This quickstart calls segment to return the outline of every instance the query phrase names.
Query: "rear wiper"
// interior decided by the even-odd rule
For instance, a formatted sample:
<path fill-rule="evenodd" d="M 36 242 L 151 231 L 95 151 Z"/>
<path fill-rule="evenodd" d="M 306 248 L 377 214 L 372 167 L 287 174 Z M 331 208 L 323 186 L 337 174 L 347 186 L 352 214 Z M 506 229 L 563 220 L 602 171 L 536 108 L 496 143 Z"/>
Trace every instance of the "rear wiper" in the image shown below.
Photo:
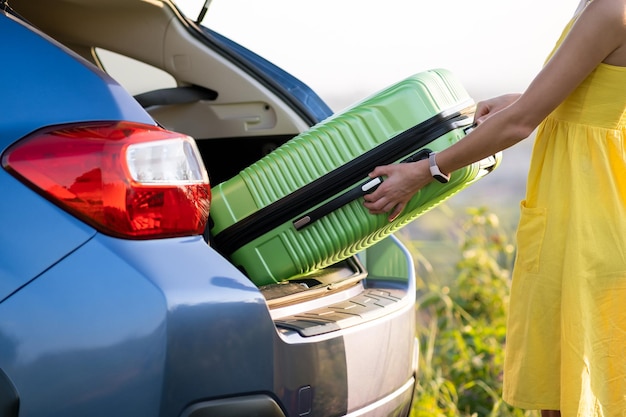
<path fill-rule="evenodd" d="M 201 10 L 197 19 L 196 20 L 196 24 L 200 25 L 206 14 L 208 10 L 209 6 L 212 1 L 213 0 L 205 0 L 204 4 Z"/>

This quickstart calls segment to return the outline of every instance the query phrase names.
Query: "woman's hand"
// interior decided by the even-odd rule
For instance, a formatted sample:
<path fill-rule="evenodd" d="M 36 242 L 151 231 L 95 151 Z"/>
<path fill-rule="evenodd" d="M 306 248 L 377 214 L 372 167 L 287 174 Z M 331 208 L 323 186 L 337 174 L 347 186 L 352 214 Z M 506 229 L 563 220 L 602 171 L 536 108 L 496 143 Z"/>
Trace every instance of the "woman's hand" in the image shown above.
<path fill-rule="evenodd" d="M 379 166 L 368 175 L 372 178 L 383 177 L 384 181 L 373 193 L 364 196 L 364 206 L 373 214 L 389 213 L 389 221 L 394 220 L 404 209 L 411 198 L 421 189 L 433 180 L 429 167 L 428 159 L 410 163 L 401 163 Z M 509 144 L 502 145 L 489 140 L 486 145 L 478 146 L 467 143 L 459 147 L 466 139 L 441 152 L 438 157 L 438 163 L 440 168 L 447 166 L 448 170 L 457 169 L 499 151 Z M 492 116 L 516 102 L 521 94 L 507 94 L 477 103 L 474 120 L 477 125 L 481 124 Z M 468 135 L 475 137 L 478 131 L 482 131 L 488 138 L 497 137 L 502 133 L 501 123 L 496 123 L 494 118 L 494 122 L 489 123 L 480 129 L 477 129 Z M 526 135 L 519 134 L 515 128 L 514 137 L 516 143 Z M 492 123 L 491 129 L 483 130 Z M 452 155 L 453 163 L 449 163 Z M 446 165 L 446 154 L 448 164 Z M 456 148 L 454 153 L 452 148 Z"/>
<path fill-rule="evenodd" d="M 486 100 L 478 102 L 476 108 L 474 119 L 474 123 L 478 125 L 485 121 L 488 118 L 499 111 L 507 107 L 518 99 L 522 94 L 506 94 Z"/>
<path fill-rule="evenodd" d="M 383 177 L 384 181 L 373 193 L 365 195 L 365 201 L 364 205 L 372 214 L 389 213 L 389 221 L 394 220 L 403 210 L 408 202 L 413 196 L 418 191 L 433 180 L 428 165 L 428 160 L 421 160 L 416 162 L 392 164 L 377 167 L 368 175 L 372 178 Z"/>

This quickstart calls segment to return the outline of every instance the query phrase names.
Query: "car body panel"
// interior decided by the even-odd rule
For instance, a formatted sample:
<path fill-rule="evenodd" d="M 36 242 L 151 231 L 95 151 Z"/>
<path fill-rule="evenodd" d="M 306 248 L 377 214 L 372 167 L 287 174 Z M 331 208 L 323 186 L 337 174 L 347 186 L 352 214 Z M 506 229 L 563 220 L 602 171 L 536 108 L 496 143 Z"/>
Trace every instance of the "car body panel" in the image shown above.
<path fill-rule="evenodd" d="M 73 217 L 69 216 L 56 206 L 44 199 L 39 195 L 19 182 L 5 171 L 0 169 L 0 181 L 3 193 L 12 197 L 0 199 L 0 220 L 2 224 L 0 231 L 0 248 L 11 248 L 0 252 L 0 302 L 49 268 L 86 242 L 95 234 L 95 230 Z"/>
<path fill-rule="evenodd" d="M 200 237 L 143 242 L 119 240 L 99 234 L 68 257 L 29 284 L 28 291 L 21 291 L 0 305 L 0 339 L 20 349 L 0 355 L 0 367 L 10 376 L 21 398 L 23 415 L 39 415 L 42 401 L 46 404 L 46 416 L 177 415 L 191 398 L 203 398 L 209 392 L 216 396 L 227 396 L 249 391 L 271 391 L 273 328 L 266 305 L 257 289 L 233 267 L 206 245 Z M 80 276 L 76 271 L 90 272 L 88 276 Z M 254 355 L 250 355 L 250 346 L 254 346 Z M 219 297 L 207 296 L 219 292 Z"/>
<path fill-rule="evenodd" d="M 11 378 L 20 397 L 20 415 L 42 415 L 42 404 L 48 416 L 92 415 L 96 416 L 141 414 L 147 412 L 158 416 L 159 403 L 154 400 L 160 396 L 163 377 L 161 373 L 165 356 L 163 349 L 166 329 L 162 298 L 156 288 L 144 280 L 134 278 L 128 265 L 121 265 L 114 257 L 110 257 L 94 244 L 87 244 L 29 284 L 28 289 L 19 292 L 0 305 L 0 338 L 4 343 L 17 348 L 14 352 L 3 350 L 0 366 Z M 91 263 L 94 269 L 88 275 L 80 276 L 77 271 L 86 273 L 85 263 Z"/>
<path fill-rule="evenodd" d="M 169 416 L 175 411 L 179 411 L 189 398 L 204 398 L 209 391 L 214 396 L 229 396 L 241 392 L 271 390 L 272 348 L 274 331 L 266 304 L 258 289 L 232 265 L 211 248 L 199 237 L 188 238 L 163 242 L 156 241 L 132 242 L 104 237 L 97 239 L 103 241 L 157 287 L 163 295 L 167 313 L 168 330 L 166 374 L 167 378 L 164 388 L 164 396 L 174 404 L 163 408 L 162 413 Z M 252 346 L 255 355 L 250 355 Z"/>
<path fill-rule="evenodd" d="M 83 59 L 44 34 L 27 29 L 24 24 L 5 13 L 0 30 L 0 39 L 20 39 L 20 43 L 10 42 L 3 42 L 3 55 L 13 57 L 18 61 L 6 62 L 3 66 L 3 93 L 0 97 L 0 108 L 10 109 L 10 117 L 0 118 L 0 151 L 14 141 L 43 126 L 94 120 L 123 120 L 154 124 L 154 122 L 136 102 L 128 99 L 128 93 L 116 82 Z M 36 55 L 28 51 L 37 51 Z M 71 79 L 71 87 L 67 82 Z"/>

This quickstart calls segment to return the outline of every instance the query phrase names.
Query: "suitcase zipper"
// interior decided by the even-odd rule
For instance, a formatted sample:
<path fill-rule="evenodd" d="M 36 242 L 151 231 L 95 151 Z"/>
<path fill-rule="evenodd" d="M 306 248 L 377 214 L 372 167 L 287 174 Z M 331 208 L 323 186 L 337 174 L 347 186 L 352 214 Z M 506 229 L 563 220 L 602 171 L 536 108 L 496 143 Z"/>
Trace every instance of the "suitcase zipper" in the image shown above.
<path fill-rule="evenodd" d="M 369 179 L 363 182 L 354 188 L 346 192 L 298 218 L 292 222 L 294 228 L 298 231 L 312 224 L 326 215 L 367 194 L 374 192 L 383 181 L 383 177 L 378 177 L 373 179 Z M 423 159 L 427 159 L 432 150 L 424 148 L 400 163 L 414 162 Z"/>
<path fill-rule="evenodd" d="M 441 136 L 457 128 L 472 125 L 471 113 L 474 107 L 468 107 L 469 102 L 454 109 L 442 112 L 382 143 L 349 162 L 251 214 L 214 235 L 215 248 L 227 257 L 241 247 L 304 212 L 330 198 L 341 190 L 347 188 L 365 178 L 375 166 L 393 163 L 404 156 L 421 148 Z"/>

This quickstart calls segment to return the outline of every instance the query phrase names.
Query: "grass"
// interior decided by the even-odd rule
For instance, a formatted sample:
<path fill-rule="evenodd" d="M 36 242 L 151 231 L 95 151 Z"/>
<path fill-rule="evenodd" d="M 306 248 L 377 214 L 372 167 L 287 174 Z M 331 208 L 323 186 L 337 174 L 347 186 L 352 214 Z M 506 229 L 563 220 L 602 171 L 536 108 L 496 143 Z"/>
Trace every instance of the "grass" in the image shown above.
<path fill-rule="evenodd" d="M 461 221 L 446 229 L 451 234 L 442 240 L 454 243 L 437 246 L 414 237 L 405 240 L 418 262 L 418 335 L 420 343 L 419 372 L 412 413 L 412 417 L 483 417 L 536 417 L 540 413 L 512 408 L 501 400 L 502 374 L 506 328 L 506 313 L 509 299 L 510 275 L 514 257 L 512 233 L 500 225 L 498 217 L 484 208 L 468 209 L 462 217 L 450 212 L 446 213 L 449 219 L 461 217 Z M 438 269 L 431 259 L 439 259 L 443 268 Z M 415 235 L 415 230 L 406 232 Z"/>

